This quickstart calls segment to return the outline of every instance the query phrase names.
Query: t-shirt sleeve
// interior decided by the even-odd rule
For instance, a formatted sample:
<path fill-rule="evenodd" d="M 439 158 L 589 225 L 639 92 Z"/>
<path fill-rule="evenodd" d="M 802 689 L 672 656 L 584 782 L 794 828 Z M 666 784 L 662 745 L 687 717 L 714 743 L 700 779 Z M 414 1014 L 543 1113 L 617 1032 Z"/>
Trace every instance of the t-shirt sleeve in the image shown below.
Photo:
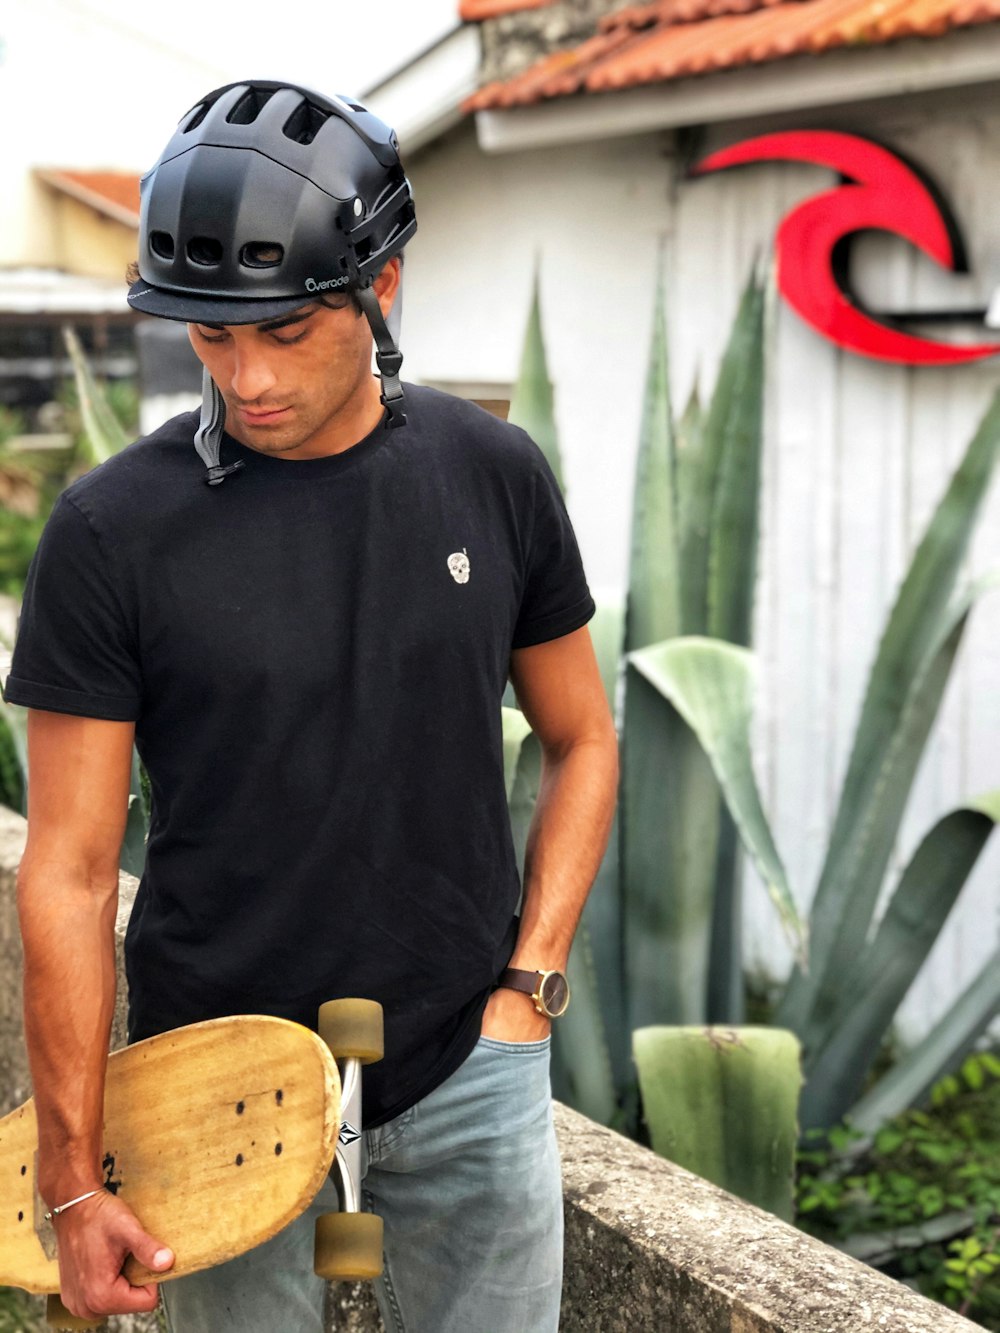
<path fill-rule="evenodd" d="M 539 453 L 534 482 L 534 503 L 523 594 L 511 648 L 524 648 L 560 637 L 582 627 L 594 615 L 595 605 L 588 587 L 577 542 L 560 489 L 544 457 Z"/>
<path fill-rule="evenodd" d="M 141 709 L 141 676 L 136 647 L 101 544 L 88 519 L 68 496 L 62 495 L 51 514 L 28 572 L 11 667 L 3 692 L 5 701 L 38 709 L 117 721 L 137 720 Z"/>

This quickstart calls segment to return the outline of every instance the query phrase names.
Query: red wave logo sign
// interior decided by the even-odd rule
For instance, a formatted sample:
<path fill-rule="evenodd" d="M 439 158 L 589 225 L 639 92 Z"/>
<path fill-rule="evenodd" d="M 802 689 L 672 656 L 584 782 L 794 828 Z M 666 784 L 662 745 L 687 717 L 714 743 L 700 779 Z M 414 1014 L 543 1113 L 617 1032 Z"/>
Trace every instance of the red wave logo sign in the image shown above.
<path fill-rule="evenodd" d="M 859 231 L 878 229 L 903 237 L 951 272 L 968 271 L 960 232 L 945 203 L 914 168 L 879 144 L 859 136 L 831 131 L 796 131 L 761 135 L 710 155 L 695 166 L 692 174 L 702 175 L 740 165 L 777 160 L 799 161 L 829 167 L 846 179 L 842 183 L 794 208 L 781 222 L 776 237 L 778 289 L 797 313 L 824 337 L 849 350 L 876 359 L 913 365 L 951 365 L 1000 354 L 1000 343 L 959 346 L 916 336 L 876 319 L 862 308 L 847 286 L 846 255 L 850 240 Z"/>

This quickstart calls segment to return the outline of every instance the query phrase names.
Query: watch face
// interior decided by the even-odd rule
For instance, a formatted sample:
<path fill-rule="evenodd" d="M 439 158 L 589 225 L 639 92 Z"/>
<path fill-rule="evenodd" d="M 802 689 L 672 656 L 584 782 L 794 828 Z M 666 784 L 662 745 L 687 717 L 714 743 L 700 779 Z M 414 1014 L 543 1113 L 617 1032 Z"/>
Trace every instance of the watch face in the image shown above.
<path fill-rule="evenodd" d="M 553 971 L 548 973 L 543 980 L 540 992 L 540 997 L 550 1017 L 558 1017 L 564 1012 L 568 1005 L 569 999 L 569 988 L 566 978 L 562 973 Z"/>

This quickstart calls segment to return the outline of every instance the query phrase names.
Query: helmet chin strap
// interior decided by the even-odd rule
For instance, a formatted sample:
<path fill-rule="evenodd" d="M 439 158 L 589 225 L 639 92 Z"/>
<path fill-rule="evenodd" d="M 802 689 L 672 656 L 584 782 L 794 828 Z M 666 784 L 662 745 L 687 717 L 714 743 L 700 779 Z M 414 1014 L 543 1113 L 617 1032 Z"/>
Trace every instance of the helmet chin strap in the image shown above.
<path fill-rule="evenodd" d="M 387 427 L 405 426 L 404 399 L 399 377 L 403 359 L 385 319 L 373 288 L 369 286 L 357 290 L 357 296 L 370 326 L 376 347 L 376 360 L 381 380 L 381 401 L 387 412 Z M 224 399 L 206 368 L 202 377 L 202 399 L 199 424 L 194 437 L 195 448 L 207 468 L 206 483 L 216 486 L 244 466 L 242 459 L 224 468 L 221 464 L 221 445 L 226 416 Z M 398 295 L 389 319 L 398 327 L 400 299 Z"/>
<path fill-rule="evenodd" d="M 357 289 L 357 296 L 370 326 L 376 347 L 376 361 L 380 375 L 382 388 L 381 401 L 388 415 L 387 427 L 398 427 L 406 424 L 403 393 L 399 378 L 403 358 L 389 330 L 372 286 Z"/>
<path fill-rule="evenodd" d="M 194 440 L 195 448 L 208 469 L 205 480 L 210 485 L 218 485 L 229 475 L 244 466 L 242 459 L 224 468 L 221 464 L 221 444 L 225 421 L 225 405 L 221 392 L 205 368 L 202 379 L 202 399 L 200 421 Z"/>

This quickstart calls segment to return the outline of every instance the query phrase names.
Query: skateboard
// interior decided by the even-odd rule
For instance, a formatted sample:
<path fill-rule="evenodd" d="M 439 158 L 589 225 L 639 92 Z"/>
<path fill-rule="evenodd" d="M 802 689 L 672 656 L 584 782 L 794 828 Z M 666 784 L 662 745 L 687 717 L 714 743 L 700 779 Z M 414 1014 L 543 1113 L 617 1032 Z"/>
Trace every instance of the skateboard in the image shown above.
<path fill-rule="evenodd" d="M 336 1182 L 341 1212 L 320 1217 L 316 1230 L 315 1268 L 320 1275 L 338 1280 L 376 1277 L 381 1270 L 381 1218 L 360 1212 L 360 1066 L 382 1057 L 381 1007 L 371 1001 L 341 1000 L 320 1007 L 320 1036 L 297 1023 L 266 1016 L 240 1016 L 203 1022 L 161 1034 L 110 1055 L 107 1066 L 103 1136 L 104 1186 L 128 1203 L 148 1231 L 173 1249 L 176 1262 L 167 1273 L 152 1273 L 130 1255 L 122 1271 L 132 1284 L 167 1281 L 231 1259 L 271 1238 L 306 1209 L 330 1172 Z M 33 1098 L 0 1121 L 0 1283 L 35 1293 L 56 1293 L 59 1285 L 56 1235 L 37 1190 L 37 1125 Z M 92 1327 L 68 1313 L 50 1296 L 49 1320 L 58 1327 Z"/>

